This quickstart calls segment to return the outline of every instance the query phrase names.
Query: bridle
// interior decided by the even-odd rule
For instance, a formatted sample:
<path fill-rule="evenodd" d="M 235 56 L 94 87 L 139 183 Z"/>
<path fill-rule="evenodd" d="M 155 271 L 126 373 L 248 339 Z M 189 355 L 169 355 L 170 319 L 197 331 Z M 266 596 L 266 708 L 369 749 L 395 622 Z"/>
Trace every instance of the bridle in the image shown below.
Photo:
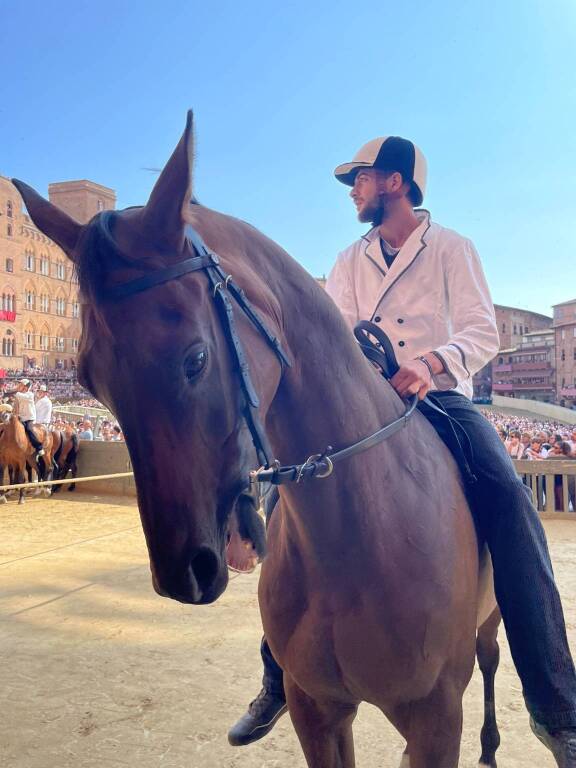
<path fill-rule="evenodd" d="M 156 270 L 135 279 L 106 288 L 106 298 L 120 300 L 190 273 L 202 270 L 206 274 L 212 296 L 217 305 L 228 344 L 239 377 L 244 401 L 243 416 L 250 432 L 260 465 L 259 469 L 250 472 L 250 485 L 255 486 L 262 483 L 283 484 L 302 481 L 311 478 L 322 479 L 331 475 L 335 464 L 373 447 L 405 427 L 418 402 L 417 396 L 413 396 L 407 403 L 405 412 L 392 422 L 372 434 L 335 453 L 330 445 L 321 453 L 310 456 L 304 463 L 295 465 L 282 465 L 273 456 L 272 450 L 259 416 L 259 398 L 252 381 L 248 362 L 235 324 L 233 299 L 277 357 L 283 370 L 291 364 L 278 339 L 267 327 L 247 298 L 245 293 L 221 267 L 219 257 L 208 248 L 199 235 L 190 225 L 186 227 L 186 238 L 194 256 L 165 268 Z M 372 361 L 380 364 L 382 357 L 377 344 L 361 343 L 363 350 Z M 111 212 L 103 212 L 101 223 L 110 245 L 119 253 L 110 232 Z"/>

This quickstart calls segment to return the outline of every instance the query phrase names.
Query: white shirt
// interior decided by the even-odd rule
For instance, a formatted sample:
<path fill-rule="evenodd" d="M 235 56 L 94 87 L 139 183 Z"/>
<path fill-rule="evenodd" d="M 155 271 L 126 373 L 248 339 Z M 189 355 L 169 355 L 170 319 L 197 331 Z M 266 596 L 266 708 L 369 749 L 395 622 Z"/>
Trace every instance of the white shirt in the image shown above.
<path fill-rule="evenodd" d="M 36 422 L 47 426 L 51 423 L 52 417 L 52 402 L 48 396 L 44 395 L 36 401 Z"/>
<path fill-rule="evenodd" d="M 351 329 L 362 319 L 374 321 L 390 338 L 400 364 L 432 351 L 444 362 L 445 372 L 433 377 L 433 389 L 444 390 L 453 389 L 471 398 L 473 393 L 472 376 L 495 357 L 499 348 L 499 339 L 493 305 L 477 252 L 470 240 L 431 221 L 428 211 L 420 210 L 415 212 L 421 222 L 404 244 L 390 268 L 386 269 L 381 253 L 378 227 L 340 253 L 327 281 L 326 289 L 337 305 Z"/>
<path fill-rule="evenodd" d="M 26 421 L 30 420 L 36 422 L 36 411 L 34 397 L 34 393 L 29 391 L 27 392 L 16 392 L 15 397 L 18 408 L 18 416 L 22 421 Z"/>

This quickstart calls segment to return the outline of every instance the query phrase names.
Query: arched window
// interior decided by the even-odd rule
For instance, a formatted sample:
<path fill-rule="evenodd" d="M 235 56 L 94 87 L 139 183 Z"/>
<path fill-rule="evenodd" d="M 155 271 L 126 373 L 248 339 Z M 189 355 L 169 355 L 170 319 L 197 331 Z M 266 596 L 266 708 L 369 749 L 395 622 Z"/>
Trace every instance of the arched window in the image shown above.
<path fill-rule="evenodd" d="M 25 270 L 33 272 L 35 271 L 35 256 L 32 250 L 26 250 L 25 255 L 25 267 L 24 265 Z"/>
<path fill-rule="evenodd" d="M 79 302 L 75 300 L 72 304 L 72 317 L 74 318 L 78 318 L 80 314 L 80 309 Z"/>
<path fill-rule="evenodd" d="M 6 204 L 6 214 L 8 218 L 12 218 L 13 216 L 13 204 L 11 200 L 8 200 Z"/>
<path fill-rule="evenodd" d="M 50 313 L 50 295 L 48 287 L 46 285 L 42 285 L 40 291 L 41 289 L 40 300 L 40 311 L 44 313 Z"/>
<path fill-rule="evenodd" d="M 66 267 L 63 261 L 58 261 L 56 264 L 56 276 L 58 279 L 65 280 L 66 278 Z"/>
<path fill-rule="evenodd" d="M 26 327 L 24 331 L 24 345 L 25 349 L 35 349 L 35 329 L 33 324 L 29 323 Z"/>
<path fill-rule="evenodd" d="M 72 344 L 71 344 L 73 353 L 78 351 L 79 344 L 79 340 L 77 338 L 73 338 L 72 340 Z"/>
<path fill-rule="evenodd" d="M 6 258 L 5 267 L 6 265 L 6 272 L 8 272 L 13 273 L 14 269 L 14 264 L 13 259 L 9 258 Z"/>
<path fill-rule="evenodd" d="M 43 351 L 49 351 L 50 331 L 47 325 L 44 325 L 40 331 L 39 342 L 40 349 Z"/>
<path fill-rule="evenodd" d="M 56 351 L 61 352 L 65 352 L 65 344 L 64 329 L 61 327 L 59 327 L 56 334 L 55 341 L 55 347 Z"/>
<path fill-rule="evenodd" d="M 33 288 L 30 287 L 25 290 L 24 296 L 25 302 L 25 308 L 30 311 L 34 311 L 36 308 L 36 296 L 35 292 Z"/>
<path fill-rule="evenodd" d="M 7 312 L 15 312 L 15 297 L 14 292 L 12 288 L 5 288 L 2 293 L 0 310 Z"/>
<path fill-rule="evenodd" d="M 56 299 L 56 313 L 61 316 L 66 316 L 66 301 L 65 297 L 61 294 L 59 294 Z"/>
<path fill-rule="evenodd" d="M 2 340 L 2 355 L 11 357 L 15 356 L 16 352 L 16 346 L 13 331 L 7 329 Z"/>
<path fill-rule="evenodd" d="M 49 276 L 50 272 L 50 263 L 48 257 L 43 253 L 40 257 L 40 274 L 47 276 Z"/>
<path fill-rule="evenodd" d="M 13 233 L 13 229 L 12 224 L 8 223 L 7 226 L 7 235 L 8 237 L 12 237 Z"/>

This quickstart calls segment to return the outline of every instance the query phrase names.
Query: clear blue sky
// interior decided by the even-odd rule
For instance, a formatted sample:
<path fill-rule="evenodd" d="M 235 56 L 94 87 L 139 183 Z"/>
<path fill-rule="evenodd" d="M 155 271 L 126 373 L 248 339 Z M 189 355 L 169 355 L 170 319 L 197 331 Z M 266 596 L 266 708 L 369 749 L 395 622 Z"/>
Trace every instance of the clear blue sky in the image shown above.
<path fill-rule="evenodd" d="M 163 166 L 182 130 L 187 107 L 195 110 L 197 133 L 196 193 L 203 203 L 247 220 L 280 243 L 315 276 L 328 272 L 337 253 L 362 233 L 345 188 L 332 178 L 333 167 L 350 159 L 361 144 L 379 135 L 399 134 L 413 139 L 423 149 L 429 163 L 429 191 L 425 203 L 436 220 L 471 237 L 480 251 L 495 301 L 548 313 L 552 304 L 576 297 L 576 257 L 572 208 L 576 176 L 576 7 L 573 0 L 549 0 L 358 2 L 296 0 L 283 3 L 119 0 L 115 2 L 0 0 L 0 174 L 22 178 L 46 194 L 48 182 L 87 177 L 117 190 L 119 207 L 144 203 L 156 176 L 146 168 Z"/>

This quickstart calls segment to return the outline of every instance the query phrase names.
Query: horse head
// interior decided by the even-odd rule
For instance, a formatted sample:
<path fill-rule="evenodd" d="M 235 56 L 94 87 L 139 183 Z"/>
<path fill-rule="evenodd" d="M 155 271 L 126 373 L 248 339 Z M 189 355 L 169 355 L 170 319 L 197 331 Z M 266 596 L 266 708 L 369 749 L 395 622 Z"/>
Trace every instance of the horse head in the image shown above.
<path fill-rule="evenodd" d="M 22 182 L 14 181 L 35 224 L 64 250 L 77 268 L 83 305 L 78 368 L 80 382 L 115 414 L 123 430 L 134 468 L 140 514 L 148 546 L 154 587 L 159 594 L 190 603 L 208 603 L 216 599 L 227 586 L 228 574 L 224 555 L 229 517 L 240 495 L 246 490 L 248 473 L 256 465 L 255 451 L 242 414 L 243 402 L 237 374 L 206 274 L 199 269 L 119 300 L 112 298 L 113 288 L 195 256 L 186 233 L 191 224 L 221 259 L 240 285 L 249 286 L 250 297 L 276 333 L 280 334 L 280 310 L 267 282 L 265 253 L 276 247 L 249 225 L 190 202 L 192 193 L 192 118 L 190 112 L 184 134 L 156 183 L 146 205 L 115 212 L 101 212 L 83 227 Z M 281 368 L 261 337 L 245 319 L 238 317 L 238 327 L 265 415 L 281 377 Z M 261 261 L 255 270 L 253 257 Z"/>

